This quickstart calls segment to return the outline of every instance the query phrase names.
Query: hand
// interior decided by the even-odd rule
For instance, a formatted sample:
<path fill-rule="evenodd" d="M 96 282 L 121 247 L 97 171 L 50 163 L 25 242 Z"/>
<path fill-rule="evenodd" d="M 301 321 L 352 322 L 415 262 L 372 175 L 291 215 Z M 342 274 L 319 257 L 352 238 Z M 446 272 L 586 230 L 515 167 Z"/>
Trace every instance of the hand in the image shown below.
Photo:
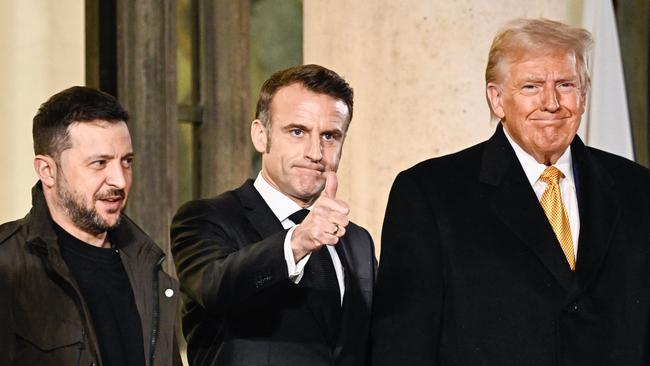
<path fill-rule="evenodd" d="M 350 210 L 348 205 L 343 201 L 336 199 L 336 193 L 338 185 L 336 174 L 332 171 L 323 173 L 326 179 L 324 188 L 320 196 L 315 202 L 311 211 L 305 218 L 301 224 L 297 226 L 292 235 L 291 242 L 292 249 L 296 263 L 310 252 L 321 250 L 324 245 L 334 245 L 338 243 L 340 237 L 345 236 L 346 228 L 349 223 L 348 215 Z"/>

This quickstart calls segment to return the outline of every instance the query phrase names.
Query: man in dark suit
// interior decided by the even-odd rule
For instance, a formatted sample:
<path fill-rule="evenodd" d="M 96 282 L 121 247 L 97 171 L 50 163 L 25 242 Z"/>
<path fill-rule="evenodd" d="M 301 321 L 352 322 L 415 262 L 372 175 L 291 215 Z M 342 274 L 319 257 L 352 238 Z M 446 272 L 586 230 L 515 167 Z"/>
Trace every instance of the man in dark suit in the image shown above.
<path fill-rule="evenodd" d="M 491 139 L 455 154 L 425 161 L 399 174 L 394 183 L 387 208 L 382 235 L 382 248 L 372 320 L 372 365 L 398 365 L 537 365 L 647 365 L 650 361 L 650 331 L 650 171 L 630 161 L 586 146 L 576 135 L 588 92 L 587 55 L 592 41 L 589 32 L 553 21 L 528 19 L 511 22 L 493 40 L 486 72 L 487 97 L 493 114 L 501 120 Z"/>
<path fill-rule="evenodd" d="M 188 344 L 188 357 L 191 365 L 312 365 L 362 365 L 366 360 L 372 292 L 376 265 L 372 240 L 367 231 L 348 221 L 348 204 L 336 198 L 337 182 L 336 171 L 352 114 L 353 93 L 346 81 L 332 71 L 317 65 L 304 65 L 277 72 L 262 86 L 255 119 L 251 126 L 251 137 L 256 150 L 262 154 L 262 169 L 255 181 L 249 180 L 238 188 L 213 198 L 188 202 L 178 212 L 171 227 L 172 249 L 185 299 L 183 328 Z"/>

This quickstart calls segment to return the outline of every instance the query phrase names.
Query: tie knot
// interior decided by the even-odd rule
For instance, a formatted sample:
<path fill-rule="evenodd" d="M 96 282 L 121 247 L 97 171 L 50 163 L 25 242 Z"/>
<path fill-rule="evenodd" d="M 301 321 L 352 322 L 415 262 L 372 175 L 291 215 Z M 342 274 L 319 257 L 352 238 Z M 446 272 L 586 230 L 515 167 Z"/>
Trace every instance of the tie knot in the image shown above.
<path fill-rule="evenodd" d="M 307 209 L 300 209 L 289 216 L 289 219 L 295 223 L 296 225 L 300 224 L 309 213 L 310 211 Z"/>
<path fill-rule="evenodd" d="M 554 166 L 549 166 L 544 170 L 540 176 L 541 180 L 548 184 L 558 184 L 560 179 L 564 177 L 564 174 L 558 169 Z"/>

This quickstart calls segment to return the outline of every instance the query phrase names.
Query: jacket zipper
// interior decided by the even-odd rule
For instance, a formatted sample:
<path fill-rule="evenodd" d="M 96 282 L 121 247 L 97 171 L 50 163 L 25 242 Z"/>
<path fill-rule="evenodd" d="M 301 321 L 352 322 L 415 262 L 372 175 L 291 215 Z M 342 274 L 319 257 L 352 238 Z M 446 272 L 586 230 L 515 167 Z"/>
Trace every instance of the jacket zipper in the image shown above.
<path fill-rule="evenodd" d="M 155 350 L 156 345 L 159 331 L 158 329 L 159 325 L 159 291 L 158 293 L 159 287 L 158 272 L 161 265 L 164 259 L 163 256 L 157 263 L 153 270 L 153 278 L 152 282 L 153 290 L 153 304 L 152 325 L 150 345 L 150 356 L 149 354 L 150 361 L 149 365 L 154 366 Z"/>
<path fill-rule="evenodd" d="M 78 365 L 76 366 L 81 366 L 81 361 L 82 353 L 85 347 L 83 341 L 84 343 L 86 340 L 86 336 L 85 331 L 86 330 L 82 329 L 82 338 L 83 342 L 82 343 L 80 343 L 78 348 L 79 348 L 78 356 L 76 364 Z"/>

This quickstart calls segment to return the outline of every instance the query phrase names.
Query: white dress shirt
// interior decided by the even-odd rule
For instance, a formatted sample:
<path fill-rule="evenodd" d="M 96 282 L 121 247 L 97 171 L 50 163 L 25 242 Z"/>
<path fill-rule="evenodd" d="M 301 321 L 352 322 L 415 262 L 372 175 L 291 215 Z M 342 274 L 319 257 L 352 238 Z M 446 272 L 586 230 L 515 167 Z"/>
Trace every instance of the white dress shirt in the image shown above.
<path fill-rule="evenodd" d="M 563 204 L 566 208 L 572 235 L 574 255 L 577 260 L 578 243 L 580 227 L 580 222 L 575 181 L 573 173 L 572 162 L 571 147 L 569 146 L 554 165 L 558 169 L 564 174 L 564 178 L 561 178 L 559 184 L 561 197 Z M 541 174 L 548 166 L 538 163 L 535 159 L 520 147 L 509 135 L 504 127 L 504 132 L 514 151 L 539 201 L 545 190 L 547 184 L 543 181 L 539 179 Z"/>
<path fill-rule="evenodd" d="M 288 197 L 270 185 L 264 178 L 260 172 L 254 182 L 254 186 L 285 229 L 290 229 L 287 234 L 284 241 L 284 255 L 290 280 L 297 284 L 302 278 L 304 274 L 304 268 L 308 261 L 311 255 L 309 253 L 296 264 L 291 245 L 291 239 L 293 231 L 295 230 L 296 224 L 289 219 L 290 215 L 303 208 Z M 329 252 L 333 263 L 339 286 L 342 305 L 345 290 L 344 279 L 344 271 L 339 257 L 334 246 L 328 245 L 325 247 Z M 306 208 L 311 210 L 311 207 Z"/>

